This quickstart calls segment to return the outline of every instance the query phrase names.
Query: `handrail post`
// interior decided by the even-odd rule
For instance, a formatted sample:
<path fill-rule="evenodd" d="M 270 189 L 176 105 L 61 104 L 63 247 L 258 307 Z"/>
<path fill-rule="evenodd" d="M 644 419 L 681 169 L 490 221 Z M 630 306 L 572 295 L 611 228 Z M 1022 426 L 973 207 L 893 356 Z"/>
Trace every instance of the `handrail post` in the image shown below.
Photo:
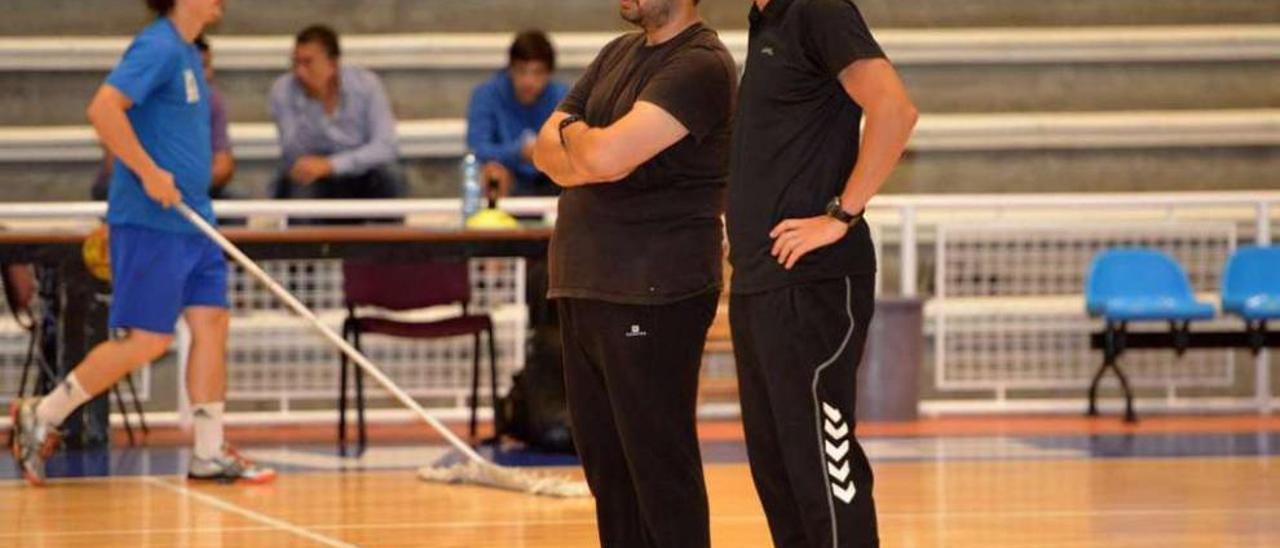
<path fill-rule="evenodd" d="M 1270 354 L 1265 348 L 1255 355 L 1255 397 L 1259 413 L 1263 415 L 1270 415 L 1272 408 L 1271 377 L 1270 372 Z M 1258 202 L 1257 209 L 1255 243 L 1259 245 L 1271 245 L 1271 233 L 1270 202 L 1263 200 Z"/>
<path fill-rule="evenodd" d="M 918 244 L 915 206 L 907 205 L 900 210 L 901 220 L 901 253 L 900 292 L 903 297 L 917 297 L 918 261 L 917 255 Z"/>

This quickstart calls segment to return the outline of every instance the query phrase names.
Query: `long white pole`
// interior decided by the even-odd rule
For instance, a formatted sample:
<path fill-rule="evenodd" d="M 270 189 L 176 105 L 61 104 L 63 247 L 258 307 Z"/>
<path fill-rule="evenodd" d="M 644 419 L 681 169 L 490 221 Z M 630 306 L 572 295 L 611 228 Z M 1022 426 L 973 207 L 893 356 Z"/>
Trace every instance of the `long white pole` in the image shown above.
<path fill-rule="evenodd" d="M 415 400 L 401 389 L 376 366 L 331 328 L 320 321 L 315 314 L 281 286 L 233 244 L 201 217 L 184 204 L 178 204 L 174 208 L 217 244 L 241 266 L 263 284 L 297 314 L 307 320 L 315 330 L 335 346 L 404 405 L 409 408 L 436 430 L 452 445 L 473 462 L 488 463 L 466 443 L 430 414 Z"/>

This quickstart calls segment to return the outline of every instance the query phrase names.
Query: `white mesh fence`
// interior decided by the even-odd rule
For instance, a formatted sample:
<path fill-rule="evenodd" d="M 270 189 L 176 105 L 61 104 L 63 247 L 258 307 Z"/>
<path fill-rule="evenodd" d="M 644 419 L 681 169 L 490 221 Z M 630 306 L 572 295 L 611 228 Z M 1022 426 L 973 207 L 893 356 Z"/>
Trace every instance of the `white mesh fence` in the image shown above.
<path fill-rule="evenodd" d="M 1070 313 L 1022 313 L 992 312 L 987 314 L 937 315 L 933 322 L 936 355 L 935 384 L 942 389 L 1049 389 L 1086 387 L 1100 364 L 1102 354 L 1089 348 L 1089 334 L 1102 328 L 1101 322 Z M 1146 387 L 1231 387 L 1234 382 L 1234 353 L 1224 350 L 1192 350 L 1179 358 L 1170 350 L 1129 350 L 1123 356 L 1124 370 L 1134 384 Z"/>
<path fill-rule="evenodd" d="M 278 401 L 286 408 L 299 401 L 336 399 L 340 380 L 338 350 L 313 331 L 312 326 L 282 310 L 276 299 L 236 267 L 231 277 L 231 300 L 235 309 L 229 344 L 228 400 Z M 364 353 L 407 393 L 423 397 L 444 398 L 462 406 L 470 392 L 475 342 L 471 336 L 421 341 L 366 334 L 362 339 Z M 469 312 L 489 312 L 495 323 L 499 391 L 507 390 L 511 374 L 523 366 L 528 319 L 525 304 L 525 268 L 523 259 L 484 259 L 470 260 L 472 295 Z M 342 289 L 341 260 L 265 261 L 260 265 L 309 306 L 330 327 L 339 331 L 346 314 Z M 440 307 L 395 317 L 408 320 L 431 320 L 459 313 L 461 307 Z M 488 394 L 488 337 L 481 337 L 482 394 Z M 371 396 L 382 390 L 369 382 Z"/>
<path fill-rule="evenodd" d="M 1145 246 L 1168 252 L 1184 266 L 1197 292 L 1209 292 L 1218 289 L 1221 269 L 1236 245 L 1237 227 L 1231 223 L 1057 224 L 940 225 L 938 229 L 936 291 L 930 327 L 934 338 L 934 381 L 940 390 L 1033 388 L 1046 389 L 1085 387 L 1100 364 L 1101 352 L 1089 349 L 1089 335 L 1102 326 L 1085 315 L 1082 293 L 1089 264 L 1097 253 L 1109 248 Z M 1126 351 L 1123 365 L 1136 385 L 1172 389 L 1190 387 L 1229 387 L 1235 382 L 1233 356 L 1230 351 L 1193 351 L 1180 358 L 1168 350 Z"/>
<path fill-rule="evenodd" d="M 1237 226 L 1229 223 L 1196 223 L 1102 224 L 1074 226 L 1059 223 L 1043 225 L 1012 224 L 982 225 L 940 225 L 938 232 L 937 261 L 937 297 L 979 297 L 1069 295 L 1081 293 L 1090 262 L 1100 251 L 1120 247 L 1150 247 L 1169 253 L 1184 266 L 1196 291 L 1216 291 L 1222 268 L 1236 244 Z"/>
<path fill-rule="evenodd" d="M 1111 247 L 1146 246 L 1166 251 L 1184 265 L 1197 292 L 1217 291 L 1221 267 L 1236 245 L 1239 226 L 1255 227 L 1253 219 L 1232 223 L 1175 221 L 1131 222 L 1067 221 L 1059 223 L 938 224 L 936 233 L 935 296 L 926 328 L 934 347 L 933 380 L 939 390 L 1084 388 L 1102 358 L 1088 347 L 1088 335 L 1100 325 L 1084 316 L 1080 297 L 1088 264 L 1097 252 Z M 286 312 L 277 299 L 239 269 L 231 269 L 230 296 L 234 314 L 229 353 L 229 388 L 232 401 L 276 401 L 286 408 L 302 402 L 332 402 L 339 387 L 337 350 L 312 333 L 309 326 Z M 470 391 L 473 345 L 471 337 L 421 342 L 366 335 L 365 348 L 369 356 L 412 395 L 432 399 L 432 405 L 462 406 Z M 473 311 L 491 311 L 496 322 L 500 389 L 505 391 L 511 374 L 524 363 L 527 318 L 523 259 L 472 259 Z M 1124 368 L 1139 386 L 1171 389 L 1228 387 L 1236 383 L 1232 351 L 1192 351 L 1178 359 L 1172 351 L 1127 351 Z M 284 260 L 261 262 L 261 266 L 336 329 L 345 317 L 340 260 Z M 27 349 L 27 334 L 18 328 L 0 301 L 0 401 L 15 395 Z M 709 378 L 731 378 L 735 374 L 730 354 L 709 360 L 703 375 Z M 134 376 L 144 400 L 150 392 L 150 370 Z M 876 245 L 884 267 L 896 258 L 883 256 L 880 247 L 883 230 L 877 230 Z M 436 317 L 453 311 L 439 308 L 419 317 Z M 487 395 L 488 376 L 481 379 L 481 393 Z M 370 394 L 376 396 L 381 390 L 369 381 Z M 1013 301 L 1015 306 L 980 306 Z M 480 367 L 487 376 L 487 356 Z M 978 307 L 955 306 L 977 302 Z M 1273 239 L 1280 228 L 1273 223 Z"/>
<path fill-rule="evenodd" d="M 338 351 L 313 331 L 309 324 L 287 312 L 277 298 L 241 269 L 233 265 L 229 278 L 229 295 L 233 315 L 228 355 L 228 399 L 232 401 L 279 401 L 284 408 L 303 400 L 335 400 L 339 384 Z M 455 402 L 461 408 L 470 392 L 474 340 L 469 336 L 427 341 L 410 341 L 367 334 L 363 341 L 367 355 L 410 394 Z M 469 311 L 490 313 L 495 323 L 499 391 L 508 389 L 511 375 L 523 365 L 528 324 L 525 302 L 525 264 L 523 259 L 483 258 L 469 261 L 473 293 Z M 320 316 L 329 326 L 339 331 L 346 312 L 343 298 L 341 260 L 282 260 L 260 262 L 261 267 Z M 0 402 L 16 396 L 29 340 L 0 301 Z M 142 401 L 149 400 L 152 377 L 149 366 L 133 374 Z M 408 316 L 403 319 L 435 319 L 460 312 L 459 307 L 440 307 Z M 488 341 L 482 336 L 481 356 L 482 394 L 488 394 Z M 369 381 L 370 395 L 378 395 L 382 390 Z M 33 368 L 28 387 L 37 373 Z"/>
<path fill-rule="evenodd" d="M 0 307 L 0 311 L 3 315 L 0 319 L 0 401 L 8 401 L 16 396 L 26 358 L 29 339 L 28 333 L 20 328 L 10 315 L 7 309 Z M 33 367 L 30 374 L 34 377 L 37 373 Z"/>

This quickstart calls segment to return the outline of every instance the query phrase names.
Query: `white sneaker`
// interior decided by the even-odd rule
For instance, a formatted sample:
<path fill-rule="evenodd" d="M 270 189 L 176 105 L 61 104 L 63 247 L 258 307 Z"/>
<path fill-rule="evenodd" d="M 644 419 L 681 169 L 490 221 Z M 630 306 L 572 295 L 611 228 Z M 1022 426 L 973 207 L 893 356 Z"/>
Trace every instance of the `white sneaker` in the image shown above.
<path fill-rule="evenodd" d="M 276 471 L 270 468 L 261 467 L 241 455 L 229 446 L 224 446 L 222 455 L 211 459 L 202 459 L 193 455 L 189 462 L 188 479 L 199 481 L 212 481 L 225 484 L 242 483 L 259 485 L 273 482 L 277 476 Z"/>
<path fill-rule="evenodd" d="M 36 408 L 41 398 L 21 398 L 11 403 L 12 433 L 11 448 L 15 459 L 20 465 L 26 480 L 32 486 L 43 485 L 45 478 L 45 466 L 47 459 L 51 457 L 60 440 L 60 435 L 56 428 L 45 424 L 37 418 Z"/>

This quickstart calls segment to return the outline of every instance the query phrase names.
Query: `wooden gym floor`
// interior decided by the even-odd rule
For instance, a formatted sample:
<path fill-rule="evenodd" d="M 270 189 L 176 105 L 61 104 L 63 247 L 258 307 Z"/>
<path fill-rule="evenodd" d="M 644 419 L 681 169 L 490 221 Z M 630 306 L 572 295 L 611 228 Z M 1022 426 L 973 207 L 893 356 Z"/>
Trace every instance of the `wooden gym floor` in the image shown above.
<path fill-rule="evenodd" d="M 882 542 L 887 547 L 1177 547 L 1280 546 L 1280 420 L 1254 417 L 1152 418 L 1133 428 L 1112 419 L 945 419 L 895 425 L 867 425 L 860 430 L 874 462 Z M 420 444 L 375 447 L 358 470 L 323 471 L 336 460 L 331 448 L 300 450 L 250 446 L 260 459 L 277 462 L 285 471 L 276 485 L 259 487 L 191 485 L 177 478 L 185 455 L 163 447 L 118 451 L 110 458 L 110 477 L 64 477 L 41 489 L 30 489 L 14 478 L 11 458 L 0 469 L 0 546 L 285 546 L 596 547 L 591 499 L 557 500 L 480 488 L 426 484 L 415 479 L 411 463 L 423 463 L 429 449 Z M 714 547 L 769 547 L 767 527 L 743 459 L 736 424 L 709 424 L 704 428 Z M 88 468 L 69 466 L 62 475 L 92 475 Z M 575 467 L 560 467 L 554 472 L 580 476 Z"/>

